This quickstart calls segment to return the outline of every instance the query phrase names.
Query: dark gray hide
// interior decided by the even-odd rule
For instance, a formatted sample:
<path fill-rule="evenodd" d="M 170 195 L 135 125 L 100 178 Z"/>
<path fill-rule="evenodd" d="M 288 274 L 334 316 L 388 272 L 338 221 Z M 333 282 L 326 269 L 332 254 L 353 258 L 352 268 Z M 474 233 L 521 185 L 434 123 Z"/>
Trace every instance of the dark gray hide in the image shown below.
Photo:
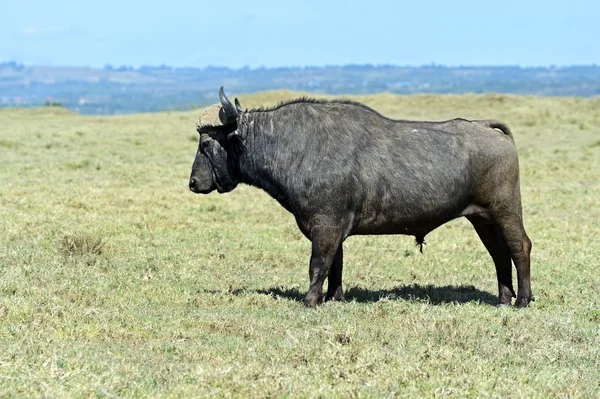
<path fill-rule="evenodd" d="M 329 278 L 326 299 L 342 300 L 342 242 L 351 235 L 383 234 L 413 234 L 421 245 L 426 234 L 450 220 L 464 216 L 471 222 L 494 261 L 497 274 L 500 305 L 510 305 L 514 295 L 511 259 L 517 268 L 518 292 L 516 306 L 526 307 L 533 298 L 530 285 L 530 257 L 531 243 L 523 227 L 517 151 L 509 128 L 500 121 L 472 121 L 457 119 L 441 122 L 395 121 L 387 118 L 362 104 L 345 101 L 323 101 L 300 99 L 271 108 L 246 111 L 232 105 L 221 91 L 221 125 L 199 127 L 200 143 L 190 180 L 190 190 L 199 193 L 232 191 L 240 182 L 263 189 L 294 215 L 301 231 L 313 243 L 310 267 L 310 286 L 305 301 L 309 307 L 321 303 L 324 279 Z"/>

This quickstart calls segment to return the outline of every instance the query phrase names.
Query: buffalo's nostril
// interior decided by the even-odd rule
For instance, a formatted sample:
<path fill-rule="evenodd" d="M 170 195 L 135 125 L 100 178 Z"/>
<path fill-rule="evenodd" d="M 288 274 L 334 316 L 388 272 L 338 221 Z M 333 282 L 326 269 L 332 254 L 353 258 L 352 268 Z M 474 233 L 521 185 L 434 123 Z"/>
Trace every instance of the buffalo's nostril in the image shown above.
<path fill-rule="evenodd" d="M 191 178 L 189 182 L 189 186 L 190 190 L 194 191 L 195 190 L 196 180 L 193 178 Z"/>

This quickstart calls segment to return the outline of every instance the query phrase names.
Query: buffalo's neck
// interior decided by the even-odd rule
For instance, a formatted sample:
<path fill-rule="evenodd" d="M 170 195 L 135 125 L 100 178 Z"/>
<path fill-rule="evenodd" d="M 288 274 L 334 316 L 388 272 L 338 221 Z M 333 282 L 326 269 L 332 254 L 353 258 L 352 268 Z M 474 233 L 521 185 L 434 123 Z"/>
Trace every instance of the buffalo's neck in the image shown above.
<path fill-rule="evenodd" d="M 294 148 L 302 144 L 294 140 L 269 112 L 257 112 L 248 114 L 244 129 L 246 149 L 239 158 L 239 171 L 242 182 L 262 189 L 275 199 L 290 212 L 294 207 L 291 201 L 293 189 L 293 182 Z"/>

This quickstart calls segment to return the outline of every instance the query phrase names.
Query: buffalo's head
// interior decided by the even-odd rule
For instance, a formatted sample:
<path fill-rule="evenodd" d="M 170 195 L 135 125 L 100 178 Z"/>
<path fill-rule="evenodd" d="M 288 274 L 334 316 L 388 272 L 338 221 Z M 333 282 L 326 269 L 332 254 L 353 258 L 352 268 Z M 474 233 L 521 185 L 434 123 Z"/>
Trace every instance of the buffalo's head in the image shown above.
<path fill-rule="evenodd" d="M 202 113 L 197 124 L 197 130 L 199 134 L 199 145 L 193 165 L 189 183 L 190 190 L 196 193 L 208 194 L 216 189 L 219 193 L 231 192 L 238 184 L 236 168 L 236 157 L 243 148 L 243 143 L 238 131 L 238 116 L 243 112 L 238 100 L 235 99 L 236 107 L 231 103 L 225 95 L 222 86 L 219 92 L 221 106 L 217 105 L 206 108 Z"/>

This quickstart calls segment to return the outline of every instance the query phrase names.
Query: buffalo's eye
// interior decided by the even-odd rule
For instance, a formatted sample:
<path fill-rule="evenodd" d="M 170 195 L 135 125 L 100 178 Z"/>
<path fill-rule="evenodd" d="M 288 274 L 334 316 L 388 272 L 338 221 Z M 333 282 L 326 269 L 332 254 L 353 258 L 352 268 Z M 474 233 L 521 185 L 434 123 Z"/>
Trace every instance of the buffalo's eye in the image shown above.
<path fill-rule="evenodd" d="M 200 145 L 202 150 L 206 150 L 208 148 L 209 144 L 209 140 L 204 140 L 200 142 Z"/>

